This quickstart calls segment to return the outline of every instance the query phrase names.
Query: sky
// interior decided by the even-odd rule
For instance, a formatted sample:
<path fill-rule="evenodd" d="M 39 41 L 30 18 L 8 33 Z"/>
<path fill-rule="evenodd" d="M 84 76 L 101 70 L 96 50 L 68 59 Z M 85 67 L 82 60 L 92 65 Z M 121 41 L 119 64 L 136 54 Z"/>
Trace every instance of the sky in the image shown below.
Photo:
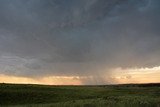
<path fill-rule="evenodd" d="M 42 84 L 65 85 L 93 85 L 110 84 L 133 83 L 143 83 L 160 82 L 160 6 L 160 0 L 0 0 L 0 83 L 27 83 Z"/>

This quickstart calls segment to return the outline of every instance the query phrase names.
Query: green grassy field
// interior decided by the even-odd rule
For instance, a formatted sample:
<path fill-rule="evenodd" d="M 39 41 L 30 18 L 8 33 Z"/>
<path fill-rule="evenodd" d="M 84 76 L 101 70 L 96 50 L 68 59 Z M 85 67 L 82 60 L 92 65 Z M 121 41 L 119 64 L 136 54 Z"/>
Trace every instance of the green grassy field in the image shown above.
<path fill-rule="evenodd" d="M 160 107 L 160 84 L 143 84 L 117 85 L 113 85 L 93 86 L 58 86 L 38 85 L 34 85 L 28 84 L 30 85 L 18 84 L 0 84 L 0 107 L 53 107 Z"/>

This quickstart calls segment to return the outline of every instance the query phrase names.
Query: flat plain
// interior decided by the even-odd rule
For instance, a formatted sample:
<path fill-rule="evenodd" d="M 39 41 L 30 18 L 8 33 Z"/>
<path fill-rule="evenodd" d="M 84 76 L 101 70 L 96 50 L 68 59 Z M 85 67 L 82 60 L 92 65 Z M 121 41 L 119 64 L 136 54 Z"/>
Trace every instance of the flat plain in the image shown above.
<path fill-rule="evenodd" d="M 63 86 L 47 85 L 25 84 L 9 84 L 1 83 L 0 86 L 0 107 L 160 107 L 160 85 L 159 83 L 153 84 L 131 84 L 111 85 L 103 85 L 75 86 Z"/>

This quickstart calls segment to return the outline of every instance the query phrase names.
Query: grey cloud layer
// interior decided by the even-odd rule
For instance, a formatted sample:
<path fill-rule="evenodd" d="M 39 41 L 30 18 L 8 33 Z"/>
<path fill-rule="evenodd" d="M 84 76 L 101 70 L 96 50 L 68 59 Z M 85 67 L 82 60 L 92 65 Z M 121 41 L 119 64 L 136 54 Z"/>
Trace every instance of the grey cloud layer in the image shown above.
<path fill-rule="evenodd" d="M 160 57 L 159 59 L 160 51 L 160 29 L 160 2 L 157 0 L 88 0 L 78 0 L 80 1 L 71 0 L 0 0 L 0 61 L 1 59 L 0 67 L 2 75 L 3 74 L 25 76 L 32 76 L 59 75 L 103 75 L 109 68 L 124 67 L 134 67 L 155 66 L 160 65 Z"/>

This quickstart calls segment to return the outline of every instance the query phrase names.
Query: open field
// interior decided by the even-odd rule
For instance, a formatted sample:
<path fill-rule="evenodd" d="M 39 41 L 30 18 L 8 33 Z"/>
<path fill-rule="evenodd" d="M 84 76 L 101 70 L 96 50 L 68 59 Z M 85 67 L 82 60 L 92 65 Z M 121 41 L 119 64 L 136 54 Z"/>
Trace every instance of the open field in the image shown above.
<path fill-rule="evenodd" d="M 160 107 L 160 84 L 139 84 L 119 85 L 112 85 L 90 86 L 59 86 L 39 85 L 35 85 L 27 84 L 29 85 L 19 84 L 0 84 L 0 106 L 5 107 L 58 107 L 143 107 Z"/>

